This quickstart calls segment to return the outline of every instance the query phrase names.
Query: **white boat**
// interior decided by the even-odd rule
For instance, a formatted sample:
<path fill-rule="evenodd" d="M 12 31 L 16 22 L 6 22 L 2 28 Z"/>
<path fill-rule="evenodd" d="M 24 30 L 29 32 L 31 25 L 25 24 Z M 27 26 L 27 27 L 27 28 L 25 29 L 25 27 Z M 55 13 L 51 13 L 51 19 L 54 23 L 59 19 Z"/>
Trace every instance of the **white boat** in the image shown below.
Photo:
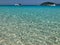
<path fill-rule="evenodd" d="M 49 5 L 52 6 L 57 6 L 55 4 L 51 4 L 53 5 Z"/>
<path fill-rule="evenodd" d="M 20 4 L 14 4 L 18 6 Z"/>
<path fill-rule="evenodd" d="M 20 4 L 14 4 L 17 6 L 22 5 Z"/>

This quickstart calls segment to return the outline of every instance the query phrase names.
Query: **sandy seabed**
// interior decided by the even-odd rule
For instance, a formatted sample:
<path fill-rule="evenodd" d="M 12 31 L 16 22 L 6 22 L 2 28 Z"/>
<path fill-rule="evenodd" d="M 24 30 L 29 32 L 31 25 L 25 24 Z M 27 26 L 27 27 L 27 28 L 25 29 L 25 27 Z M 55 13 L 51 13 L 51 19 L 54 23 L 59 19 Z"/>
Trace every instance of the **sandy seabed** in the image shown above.
<path fill-rule="evenodd" d="M 0 45 L 60 45 L 60 23 L 56 22 L 51 21 L 53 22 L 47 21 L 45 24 L 45 21 L 41 21 L 40 23 L 35 23 L 32 21 L 33 22 L 28 22 L 22 21 L 20 22 L 16 21 L 18 22 L 11 21 L 13 22 L 6 22 L 2 21 L 1 23 L 0 21 Z"/>

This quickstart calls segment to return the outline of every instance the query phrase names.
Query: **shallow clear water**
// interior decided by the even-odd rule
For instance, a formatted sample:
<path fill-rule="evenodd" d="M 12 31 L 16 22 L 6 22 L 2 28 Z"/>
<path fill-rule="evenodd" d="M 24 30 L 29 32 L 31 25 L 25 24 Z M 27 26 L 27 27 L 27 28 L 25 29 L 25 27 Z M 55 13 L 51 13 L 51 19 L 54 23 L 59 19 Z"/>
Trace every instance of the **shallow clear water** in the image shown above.
<path fill-rule="evenodd" d="M 0 45 L 60 45 L 60 6 L 51 7 L 47 6 L 48 7 L 44 6 L 0 6 Z"/>

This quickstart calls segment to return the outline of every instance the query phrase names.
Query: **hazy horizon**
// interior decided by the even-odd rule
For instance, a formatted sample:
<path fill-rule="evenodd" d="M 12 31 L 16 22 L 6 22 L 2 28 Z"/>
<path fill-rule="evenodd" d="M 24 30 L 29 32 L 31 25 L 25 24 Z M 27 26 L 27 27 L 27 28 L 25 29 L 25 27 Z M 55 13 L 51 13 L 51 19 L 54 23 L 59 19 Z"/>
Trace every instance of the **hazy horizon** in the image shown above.
<path fill-rule="evenodd" d="M 23 5 L 39 5 L 44 2 L 53 2 L 57 4 L 60 4 L 60 0 L 56 1 L 58 0 L 0 0 L 0 5 L 12 5 L 17 3 L 21 3 Z"/>

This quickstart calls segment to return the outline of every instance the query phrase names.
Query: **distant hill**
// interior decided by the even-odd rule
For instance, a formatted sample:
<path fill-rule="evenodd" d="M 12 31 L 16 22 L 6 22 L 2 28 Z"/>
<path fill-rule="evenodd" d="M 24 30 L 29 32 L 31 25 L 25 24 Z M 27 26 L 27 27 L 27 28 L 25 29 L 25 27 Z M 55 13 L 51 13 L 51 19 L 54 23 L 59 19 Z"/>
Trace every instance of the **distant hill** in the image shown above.
<path fill-rule="evenodd" d="M 56 4 L 57 3 L 49 2 L 44 2 L 40 5 L 45 6 L 55 6 Z"/>

